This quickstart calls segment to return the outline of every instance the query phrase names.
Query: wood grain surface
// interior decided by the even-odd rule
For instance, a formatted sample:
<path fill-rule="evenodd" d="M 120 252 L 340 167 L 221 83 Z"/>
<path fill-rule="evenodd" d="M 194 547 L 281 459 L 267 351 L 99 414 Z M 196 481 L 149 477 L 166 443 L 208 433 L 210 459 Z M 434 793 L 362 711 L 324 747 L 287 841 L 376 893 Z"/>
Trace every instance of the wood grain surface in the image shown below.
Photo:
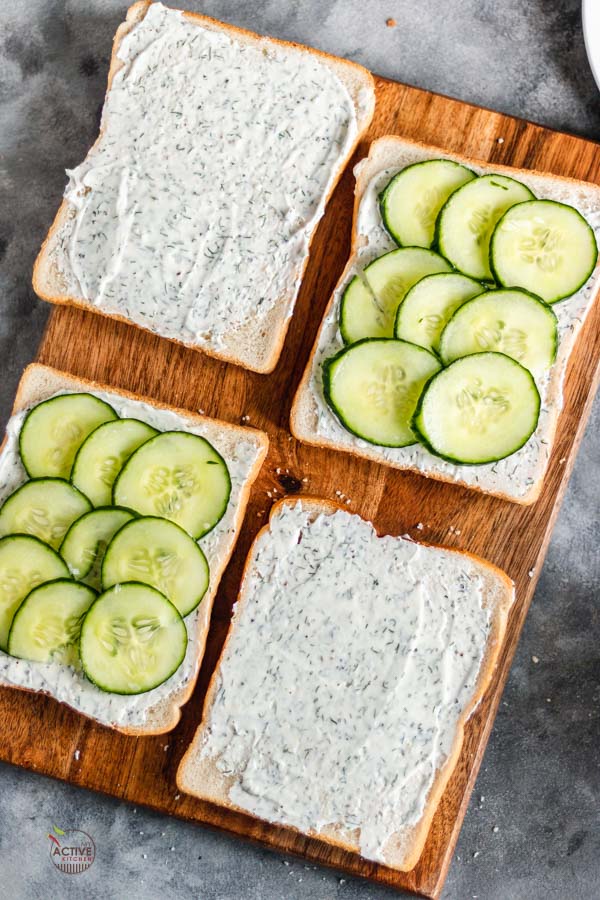
<path fill-rule="evenodd" d="M 49 699 L 7 689 L 0 690 L 0 759 L 173 815 L 229 831 L 271 847 L 429 897 L 439 896 L 552 530 L 598 381 L 600 350 L 600 305 L 597 301 L 583 329 L 568 371 L 563 412 L 541 500 L 527 508 L 337 453 L 301 445 L 289 435 L 288 423 L 291 400 L 305 365 L 326 303 L 348 255 L 353 197 L 353 177 L 350 165 L 336 190 L 314 240 L 310 261 L 279 364 L 271 376 L 253 374 L 92 313 L 64 307 L 54 309 L 37 359 L 67 371 L 234 422 L 246 417 L 270 436 L 271 450 L 253 491 L 241 537 L 219 590 L 199 683 L 174 733 L 156 738 L 129 738 L 94 724 Z M 199 721 L 205 689 L 225 637 L 244 559 L 254 536 L 266 520 L 270 504 L 283 495 L 302 491 L 334 499 L 338 490 L 352 499 L 348 508 L 372 520 L 381 533 L 404 534 L 477 553 L 503 568 L 517 583 L 517 596 L 500 662 L 486 697 L 468 724 L 462 754 L 437 811 L 422 857 L 413 871 L 402 874 L 286 830 L 179 795 L 175 785 L 175 771 Z M 364 156 L 370 139 L 393 132 L 478 158 L 600 182 L 600 152 L 596 144 L 413 88 L 377 78 L 377 109 L 371 129 L 354 159 Z"/>

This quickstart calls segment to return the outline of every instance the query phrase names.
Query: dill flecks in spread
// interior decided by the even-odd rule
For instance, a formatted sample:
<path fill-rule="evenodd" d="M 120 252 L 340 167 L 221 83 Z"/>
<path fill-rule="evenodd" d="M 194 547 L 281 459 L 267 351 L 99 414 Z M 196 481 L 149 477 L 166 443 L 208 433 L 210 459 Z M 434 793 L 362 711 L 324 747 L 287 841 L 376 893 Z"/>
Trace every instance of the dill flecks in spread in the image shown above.
<path fill-rule="evenodd" d="M 187 653 L 181 665 L 174 675 L 154 690 L 138 695 L 120 695 L 103 692 L 83 676 L 80 671 L 57 663 L 40 663 L 12 657 L 0 651 L 0 683 L 46 692 L 77 710 L 105 724 L 116 724 L 134 727 L 145 723 L 149 709 L 187 685 L 195 676 L 202 656 L 198 641 L 206 624 L 207 606 L 202 602 L 185 620 L 188 633 Z M 160 430 L 183 430 L 207 436 L 226 459 L 232 482 L 232 492 L 227 511 L 212 531 L 199 541 L 211 567 L 211 580 L 218 575 L 212 567 L 212 560 L 222 559 L 228 552 L 235 538 L 235 518 L 241 491 L 260 451 L 254 442 L 238 440 L 233 454 L 225 441 L 198 423 L 193 423 L 172 411 L 159 409 L 140 401 L 130 400 L 108 392 L 92 391 L 94 395 L 109 403 L 120 416 L 139 419 Z M 6 441 L 0 456 L 0 505 L 27 477 L 19 456 L 19 435 L 25 412 L 19 412 L 9 420 L 6 431 Z"/>
<path fill-rule="evenodd" d="M 230 802 L 264 819 L 296 827 L 305 832 L 337 823 L 346 830 L 360 829 L 359 843 L 362 856 L 381 860 L 390 836 L 414 826 L 419 820 L 435 776 L 452 749 L 458 719 L 471 702 L 490 628 L 490 612 L 483 607 L 481 570 L 467 557 L 391 537 L 378 538 L 371 524 L 343 510 L 311 521 L 310 513 L 299 504 L 284 507 L 272 518 L 269 532 L 261 535 L 247 578 L 244 602 L 236 613 L 208 717 L 201 757 L 214 759 L 219 770 L 231 777 Z"/>
<path fill-rule="evenodd" d="M 322 362 L 343 347 L 338 324 L 342 293 L 353 276 L 375 258 L 397 247 L 382 223 L 378 197 L 393 176 L 407 165 L 440 156 L 438 152 L 407 147 L 395 167 L 382 170 L 370 180 L 360 202 L 356 226 L 359 248 L 356 260 L 356 269 L 350 269 L 344 282 L 338 286 L 332 306 L 324 320 L 319 335 L 310 378 L 311 402 L 316 421 L 315 428 L 319 436 L 341 447 L 352 447 L 369 457 L 421 471 L 425 475 L 439 474 L 446 478 L 519 500 L 525 497 L 543 476 L 549 461 L 555 424 L 562 405 L 562 386 L 567 363 L 580 329 L 591 307 L 598 283 L 598 273 L 572 296 L 553 305 L 557 317 L 559 342 L 556 360 L 551 370 L 535 377 L 542 403 L 537 428 L 525 446 L 513 454 L 497 462 L 473 466 L 454 464 L 434 456 L 420 444 L 399 448 L 376 447 L 348 432 L 339 422 L 327 404 L 323 395 Z M 523 172 L 518 176 L 538 197 L 552 199 L 572 205 L 582 213 L 600 240 L 600 210 L 578 185 L 556 180 L 550 188 L 547 177 Z M 486 168 L 469 165 L 478 174 L 485 174 Z"/>
<path fill-rule="evenodd" d="M 220 347 L 224 336 L 267 311 L 281 298 L 289 298 L 289 315 L 312 232 L 323 211 L 323 202 L 342 156 L 357 134 L 356 116 L 349 92 L 331 69 L 309 54 L 273 45 L 245 45 L 223 32 L 209 30 L 156 2 L 122 41 L 117 56 L 122 65 L 115 75 L 104 106 L 101 137 L 84 162 L 71 173 L 66 198 L 75 210 L 63 246 L 65 274 L 75 292 L 104 311 L 119 314 L 159 334 L 199 346 Z"/>

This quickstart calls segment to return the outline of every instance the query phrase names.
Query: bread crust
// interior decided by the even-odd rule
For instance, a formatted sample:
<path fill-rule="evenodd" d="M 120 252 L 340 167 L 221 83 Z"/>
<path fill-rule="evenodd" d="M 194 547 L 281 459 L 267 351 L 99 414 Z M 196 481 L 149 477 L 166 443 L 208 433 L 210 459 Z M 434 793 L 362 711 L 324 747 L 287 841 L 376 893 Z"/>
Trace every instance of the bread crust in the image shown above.
<path fill-rule="evenodd" d="M 140 726 L 100 723 L 107 727 L 132 736 L 158 735 L 172 730 L 180 720 L 182 707 L 189 699 L 194 690 L 205 649 L 213 603 L 220 580 L 232 554 L 238 537 L 252 486 L 267 454 L 269 442 L 266 434 L 254 428 L 234 425 L 147 398 L 134 392 L 116 388 L 84 378 L 75 377 L 49 366 L 33 363 L 25 369 L 17 390 L 12 411 L 13 415 L 46 398 L 37 385 L 32 392 L 32 381 L 50 381 L 45 396 L 50 396 L 60 390 L 107 391 L 125 399 L 141 401 L 157 409 L 172 412 L 199 423 L 208 422 L 228 433 L 249 436 L 256 442 L 259 450 L 257 458 L 244 483 L 233 523 L 234 537 L 230 548 L 219 560 L 219 565 L 210 567 L 213 583 L 201 602 L 202 621 L 198 631 L 196 670 L 189 683 L 173 694 L 161 701 L 149 710 L 147 722 Z M 41 693 L 56 699 L 52 693 L 12 684 L 2 684 L 0 675 L 0 685 L 33 693 Z M 99 721 L 92 717 L 71 706 L 79 714 L 95 721 Z M 6 434 L 0 447 L 2 453 L 7 439 Z"/>
<path fill-rule="evenodd" d="M 393 851 L 394 835 L 388 842 L 388 849 L 392 844 L 392 851 L 382 864 L 397 871 L 409 871 L 416 865 L 423 850 L 432 821 L 442 795 L 459 759 L 466 723 L 484 695 L 490 683 L 503 642 L 509 612 L 514 600 L 514 583 L 504 572 L 492 563 L 468 552 L 410 539 L 414 543 L 448 552 L 470 560 L 483 567 L 490 580 L 498 579 L 499 585 L 489 602 L 493 607 L 490 633 L 471 700 L 458 721 L 453 746 L 445 763 L 438 771 L 428 797 L 424 814 L 408 837 L 409 847 Z M 349 513 L 345 507 L 331 500 L 310 496 L 284 498 L 275 503 L 271 509 L 268 523 L 259 531 L 249 551 L 244 567 L 236 608 L 229 630 L 206 693 L 201 722 L 178 768 L 176 779 L 178 789 L 197 798 L 252 817 L 248 811 L 230 802 L 228 796 L 229 788 L 235 779 L 231 776 L 225 776 L 217 770 L 212 759 L 198 761 L 196 757 L 203 740 L 208 723 L 208 718 L 218 687 L 219 672 L 240 611 L 246 601 L 245 586 L 250 575 L 258 542 L 269 531 L 272 521 L 284 507 L 293 507 L 299 502 L 304 510 L 308 508 L 315 519 L 319 514 L 330 515 L 339 510 Z M 358 832 L 346 833 L 338 826 L 328 826 L 320 832 L 310 831 L 305 833 L 292 826 L 269 822 L 277 827 L 299 833 L 360 856 Z"/>
<path fill-rule="evenodd" d="M 272 44 L 295 49 L 315 55 L 336 70 L 343 68 L 362 81 L 361 88 L 370 90 L 370 104 L 366 107 L 364 115 L 360 116 L 356 93 L 353 97 L 357 114 L 357 134 L 344 157 L 340 159 L 337 171 L 324 201 L 326 206 L 358 144 L 372 119 L 375 105 L 374 94 L 375 86 L 373 77 L 370 72 L 358 64 L 297 43 L 264 37 L 248 30 L 220 22 L 213 18 L 197 13 L 181 11 L 186 18 L 204 27 L 240 37 L 247 41 Z M 150 329 L 118 313 L 103 311 L 82 298 L 54 292 L 50 286 L 47 271 L 50 261 L 50 253 L 55 237 L 70 213 L 70 204 L 64 198 L 34 263 L 32 281 L 34 291 L 42 300 L 58 305 L 72 306 L 101 315 L 154 334 Z M 279 314 L 274 317 L 275 322 L 265 321 L 265 330 L 277 329 L 277 338 L 262 364 L 250 365 L 234 353 L 204 347 L 175 338 L 158 335 L 164 339 L 216 358 L 262 374 L 269 374 L 276 366 L 283 347 L 295 303 L 281 297 L 281 303 L 273 309 Z M 139 0 L 128 9 L 125 21 L 117 28 L 113 42 L 108 78 L 106 97 L 110 91 L 114 77 L 123 65 L 117 55 L 122 39 L 144 18 L 153 0 Z M 298 274 L 296 285 L 301 285 L 308 262 L 313 239 L 317 230 L 316 223 L 309 240 L 307 252 Z M 104 132 L 102 128 L 87 154 L 92 152 L 101 140 Z"/>
<path fill-rule="evenodd" d="M 323 315 L 321 329 L 335 304 L 337 292 L 355 265 L 356 257 L 364 242 L 357 230 L 359 208 L 366 190 L 373 177 L 385 169 L 394 167 L 394 155 L 397 151 L 412 147 L 442 158 L 446 156 L 467 166 L 480 166 L 516 178 L 520 175 L 537 176 L 562 185 L 567 184 L 596 194 L 600 205 L 600 187 L 592 183 L 531 169 L 521 169 L 477 159 L 446 151 L 437 146 L 393 135 L 377 138 L 370 146 L 368 156 L 359 162 L 354 169 L 356 179 L 350 254 L 347 264 L 336 286 Z M 319 347 L 320 328 L 292 403 L 290 418 L 290 429 L 295 438 L 303 442 L 326 449 L 347 453 L 357 458 L 365 458 L 401 471 L 409 472 L 438 481 L 457 485 L 521 505 L 528 506 L 536 502 L 543 488 L 544 476 L 535 482 L 525 494 L 518 498 L 500 491 L 489 490 L 456 477 L 450 477 L 441 472 L 429 471 L 425 473 L 418 467 L 381 458 L 378 448 L 361 448 L 342 446 L 335 441 L 310 432 L 302 423 L 306 416 L 312 416 L 310 405 L 313 398 L 310 384 L 315 357 Z M 554 443 L 560 410 L 555 410 L 551 424 L 549 438 L 550 446 Z"/>

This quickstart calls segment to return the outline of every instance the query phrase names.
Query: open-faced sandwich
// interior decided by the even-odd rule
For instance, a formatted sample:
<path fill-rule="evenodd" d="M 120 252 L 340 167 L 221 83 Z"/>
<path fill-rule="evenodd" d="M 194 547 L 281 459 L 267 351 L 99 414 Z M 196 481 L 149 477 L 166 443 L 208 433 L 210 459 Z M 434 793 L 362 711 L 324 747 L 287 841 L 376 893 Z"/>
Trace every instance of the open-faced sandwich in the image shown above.
<path fill-rule="evenodd" d="M 292 432 L 301 440 L 351 453 L 445 481 L 456 482 L 527 505 L 539 496 L 562 403 L 562 386 L 568 359 L 598 286 L 597 237 L 600 227 L 600 187 L 551 175 L 484 164 L 396 137 L 383 137 L 372 144 L 368 158 L 358 164 L 352 254 L 329 305 L 312 354 L 294 402 L 291 419 Z"/>
<path fill-rule="evenodd" d="M 177 725 L 181 708 L 193 690 L 205 646 L 213 598 L 239 532 L 251 486 L 267 452 L 267 437 L 260 431 L 231 425 L 149 401 L 35 364 L 24 372 L 0 455 L 0 684 L 45 693 L 103 724 L 137 735 L 165 732 Z"/>

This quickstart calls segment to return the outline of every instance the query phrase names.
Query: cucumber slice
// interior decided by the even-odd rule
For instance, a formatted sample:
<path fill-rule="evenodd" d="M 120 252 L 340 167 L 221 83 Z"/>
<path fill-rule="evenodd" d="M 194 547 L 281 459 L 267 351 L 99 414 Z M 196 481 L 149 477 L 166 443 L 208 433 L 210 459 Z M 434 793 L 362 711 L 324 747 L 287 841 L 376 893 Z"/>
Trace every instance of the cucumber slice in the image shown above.
<path fill-rule="evenodd" d="M 402 246 L 415 246 L 430 248 L 434 240 L 435 224 L 439 211 L 451 194 L 460 187 L 476 177 L 475 173 L 461 164 L 445 159 L 434 159 L 410 165 L 394 176 L 380 196 L 380 205 L 382 217 L 385 227 L 397 243 Z"/>
<path fill-rule="evenodd" d="M 34 588 L 19 607 L 13 619 L 8 638 L 8 652 L 13 656 L 43 663 L 55 662 L 60 664 L 79 667 L 79 639 L 83 618 L 97 595 L 91 587 L 66 579 L 57 579 Z"/>
<path fill-rule="evenodd" d="M 499 290 L 485 293 L 467 302 L 457 310 L 442 333 L 439 353 L 445 366 L 455 359 L 484 351 L 497 351 L 513 358 L 535 375 L 539 375 L 548 369 L 554 361 L 558 342 L 557 320 L 552 308 L 534 295 L 518 290 Z"/>
<path fill-rule="evenodd" d="M 145 516 L 157 515 L 171 520 L 185 529 L 193 538 L 198 539 L 212 529 L 225 513 L 231 490 L 231 481 L 225 461 L 209 442 L 203 438 L 186 432 L 164 432 L 149 440 L 133 453 L 117 477 L 113 489 L 113 503 L 132 509 Z"/>
<path fill-rule="evenodd" d="M 127 524 L 115 535 L 106 552 L 102 567 L 102 582 L 104 589 L 116 584 L 134 580 L 154 587 L 167 597 L 184 617 L 197 607 L 205 594 L 209 584 L 209 568 L 205 555 L 197 543 L 179 526 L 168 520 L 155 517 L 143 517 Z"/>
<path fill-rule="evenodd" d="M 66 562 L 73 577 L 80 581 L 84 581 L 96 590 L 100 589 L 101 579 L 100 575 L 102 563 L 106 549 L 117 531 L 135 516 L 131 511 L 118 507 L 106 507 L 95 509 L 83 515 L 71 525 L 62 542 L 59 552 Z"/>
<path fill-rule="evenodd" d="M 323 363 L 323 378 L 325 398 L 337 417 L 347 430 L 368 442 L 382 446 L 399 447 L 415 443 L 415 437 L 409 424 L 424 384 L 440 367 L 439 360 L 427 350 L 411 343 L 390 339 L 365 339 L 343 350 Z"/>
<path fill-rule="evenodd" d="M 451 266 L 434 251 L 410 247 L 392 251 L 375 260 L 365 268 L 364 275 L 373 297 L 369 297 L 367 291 L 362 292 L 357 289 L 345 293 L 342 301 L 341 320 L 344 324 L 344 331 L 351 336 L 353 341 L 370 337 L 393 337 L 394 321 L 397 309 L 408 290 L 425 276 L 441 272 L 451 272 Z"/>
<path fill-rule="evenodd" d="M 359 276 L 355 276 L 346 287 L 341 300 L 339 325 L 342 338 L 345 344 L 349 345 L 365 336 L 365 332 L 372 337 L 384 337 L 387 325 L 387 318 L 383 313 L 383 309 L 368 286 Z"/>
<path fill-rule="evenodd" d="M 493 352 L 484 352 L 459 359 L 436 374 L 424 388 L 411 424 L 425 446 L 433 453 L 452 462 L 464 464 L 482 464 L 502 459 L 516 452 L 525 444 L 537 426 L 540 408 L 540 396 L 531 372 L 506 355 Z"/>
<path fill-rule="evenodd" d="M 55 549 L 59 547 L 67 531 L 75 520 L 91 509 L 91 505 L 86 497 L 66 480 L 57 478 L 38 478 L 26 482 L 9 497 L 0 509 L 0 536 L 19 533 L 30 534 L 38 538 Z"/>
<path fill-rule="evenodd" d="M 185 656 L 187 644 L 186 626 L 176 607 L 156 589 L 144 584 L 130 582 L 116 585 L 100 595 L 90 608 L 83 622 L 80 640 L 80 655 L 85 674 L 100 690 L 120 694 L 139 694 L 149 691 L 166 681 L 180 666 Z"/>
<path fill-rule="evenodd" d="M 67 566 L 56 551 L 35 537 L 24 535 L 10 535 L 0 539 L 0 649 L 6 650 L 10 626 L 17 608 L 34 587 L 44 582 L 59 578 L 68 578 L 69 574 Z"/>
<path fill-rule="evenodd" d="M 548 303 L 553 303 L 572 295 L 584 285 L 594 270 L 598 259 L 598 249 L 594 232 L 583 216 L 573 207 L 550 200 L 530 200 L 511 209 L 500 219 L 492 236 L 490 247 L 491 267 L 498 282 L 507 287 L 520 287 L 535 293 Z"/>
<path fill-rule="evenodd" d="M 442 273 L 425 277 L 410 289 L 398 309 L 395 324 L 395 337 L 420 345 L 431 351 L 437 351 L 441 334 L 446 324 L 456 310 L 466 301 L 482 292 L 482 284 L 459 273 Z"/>
<path fill-rule="evenodd" d="M 19 438 L 20 455 L 24 466 L 30 478 L 47 477 L 68 478 L 76 452 L 89 434 L 104 422 L 117 419 L 117 414 L 109 404 L 88 393 L 77 393 L 56 396 L 35 406 L 24 419 Z"/>
<path fill-rule="evenodd" d="M 143 422 L 135 419 L 126 418 L 105 423 L 93 431 L 80 447 L 75 457 L 70 477 L 72 483 L 84 493 L 96 507 L 109 506 L 112 500 L 112 489 L 114 481 L 125 462 L 138 447 L 152 437 L 158 434 L 157 430 Z"/>
<path fill-rule="evenodd" d="M 497 222 L 509 208 L 521 202 L 534 199 L 533 193 L 524 184 L 505 176 L 493 174 L 477 178 L 457 190 L 441 209 L 436 226 L 436 241 L 438 250 L 460 271 L 473 278 L 484 281 L 492 281 L 493 277 L 488 260 L 490 239 Z"/>

